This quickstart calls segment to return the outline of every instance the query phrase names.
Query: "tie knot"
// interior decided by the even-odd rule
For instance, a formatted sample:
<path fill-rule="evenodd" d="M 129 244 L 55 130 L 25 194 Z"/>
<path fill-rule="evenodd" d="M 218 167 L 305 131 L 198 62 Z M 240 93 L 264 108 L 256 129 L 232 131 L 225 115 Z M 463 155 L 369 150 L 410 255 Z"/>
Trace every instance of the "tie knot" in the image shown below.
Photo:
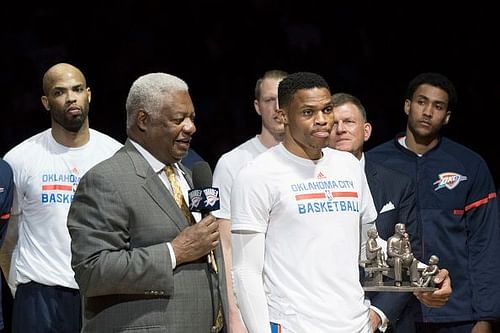
<path fill-rule="evenodd" d="M 164 168 L 165 171 L 168 177 L 171 177 L 171 175 L 175 175 L 174 169 L 173 169 L 172 165 L 166 165 Z"/>
<path fill-rule="evenodd" d="M 176 200 L 180 207 L 180 205 L 177 199 L 181 194 L 182 192 L 180 185 L 176 177 L 174 169 L 171 165 L 167 165 L 164 169 L 165 172 L 168 180 L 172 188 L 172 193 L 173 191 L 174 196 L 177 196 Z"/>

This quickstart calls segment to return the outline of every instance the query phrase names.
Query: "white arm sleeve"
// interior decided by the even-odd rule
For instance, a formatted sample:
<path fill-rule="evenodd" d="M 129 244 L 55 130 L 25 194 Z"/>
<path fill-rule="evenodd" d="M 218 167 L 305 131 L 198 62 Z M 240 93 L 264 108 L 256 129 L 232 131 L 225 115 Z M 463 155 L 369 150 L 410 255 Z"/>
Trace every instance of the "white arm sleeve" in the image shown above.
<path fill-rule="evenodd" d="M 233 266 L 232 271 L 234 288 L 238 305 L 245 324 L 249 332 L 256 333 L 271 333 L 267 301 L 264 289 L 262 276 L 264 260 L 265 238 L 265 233 L 249 232 L 232 232 L 232 246 Z"/>

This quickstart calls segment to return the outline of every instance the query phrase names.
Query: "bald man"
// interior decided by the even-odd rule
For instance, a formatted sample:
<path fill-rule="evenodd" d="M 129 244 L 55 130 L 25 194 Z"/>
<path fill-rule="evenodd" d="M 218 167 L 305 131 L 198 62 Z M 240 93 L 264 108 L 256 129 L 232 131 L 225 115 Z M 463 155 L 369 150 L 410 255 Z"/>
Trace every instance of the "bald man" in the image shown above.
<path fill-rule="evenodd" d="M 49 68 L 43 76 L 43 94 L 41 101 L 51 120 L 51 127 L 23 141 L 8 152 L 4 158 L 13 168 L 15 191 L 8 237 L 9 243 L 14 247 L 10 258 L 9 285 L 14 296 L 12 323 L 12 332 L 63 332 L 67 333 L 80 332 L 81 326 L 81 303 L 79 290 L 71 265 L 70 237 L 66 224 L 68 211 L 80 179 L 91 167 L 114 154 L 122 145 L 111 137 L 89 128 L 88 114 L 91 97 L 91 91 L 82 72 L 74 66 L 66 63 L 59 63 Z"/>

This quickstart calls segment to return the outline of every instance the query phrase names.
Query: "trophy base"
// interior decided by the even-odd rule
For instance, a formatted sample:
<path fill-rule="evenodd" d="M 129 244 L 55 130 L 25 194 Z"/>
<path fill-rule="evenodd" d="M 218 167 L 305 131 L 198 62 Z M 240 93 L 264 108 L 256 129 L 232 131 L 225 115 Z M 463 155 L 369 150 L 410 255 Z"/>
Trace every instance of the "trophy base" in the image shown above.
<path fill-rule="evenodd" d="M 390 284 L 386 284 L 382 285 L 367 285 L 363 286 L 364 291 L 386 292 L 431 292 L 436 290 L 439 288 L 431 287 L 422 287 L 407 285 L 403 284 L 402 286 L 394 286 L 393 284 L 389 285 Z"/>

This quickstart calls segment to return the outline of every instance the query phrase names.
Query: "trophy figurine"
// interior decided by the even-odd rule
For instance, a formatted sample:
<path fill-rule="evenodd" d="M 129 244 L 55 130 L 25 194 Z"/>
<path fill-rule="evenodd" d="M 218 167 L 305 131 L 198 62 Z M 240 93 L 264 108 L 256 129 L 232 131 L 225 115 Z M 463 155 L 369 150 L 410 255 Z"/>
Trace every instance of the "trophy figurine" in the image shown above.
<path fill-rule="evenodd" d="M 422 272 L 418 282 L 418 287 L 435 287 L 434 280 L 433 282 L 433 277 L 438 273 L 439 269 L 437 265 L 439 261 L 439 259 L 436 255 L 432 255 L 429 260 L 428 265 Z"/>
<path fill-rule="evenodd" d="M 363 287 L 365 291 L 389 291 L 402 292 L 425 291 L 432 291 L 436 289 L 433 282 L 433 278 L 439 270 L 438 266 L 439 258 L 433 254 L 430 258 L 427 266 L 416 259 L 412 252 L 409 236 L 403 223 L 399 223 L 395 225 L 395 233 L 387 241 L 387 251 L 383 252 L 383 247 L 377 243 L 378 232 L 375 228 L 368 230 L 367 233 L 368 238 L 366 242 L 366 260 L 360 261 L 360 265 L 364 267 L 366 275 Z"/>

